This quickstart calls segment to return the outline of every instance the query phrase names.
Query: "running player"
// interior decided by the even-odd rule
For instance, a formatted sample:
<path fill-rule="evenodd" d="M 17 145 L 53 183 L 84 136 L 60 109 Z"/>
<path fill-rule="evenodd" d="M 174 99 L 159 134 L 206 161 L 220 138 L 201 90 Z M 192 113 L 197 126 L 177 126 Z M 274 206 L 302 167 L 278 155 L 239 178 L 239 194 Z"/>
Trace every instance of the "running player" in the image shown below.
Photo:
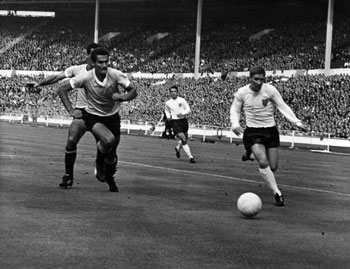
<path fill-rule="evenodd" d="M 178 87 L 174 85 L 169 90 L 171 96 L 170 100 L 166 101 L 165 106 L 165 111 L 167 120 L 169 120 L 175 136 L 179 138 L 178 145 L 175 147 L 176 157 L 180 159 L 180 151 L 182 147 L 189 159 L 190 163 L 196 163 L 196 161 L 192 154 L 189 146 L 187 142 L 188 140 L 188 121 L 186 117 L 191 111 L 191 110 L 187 102 L 184 98 L 178 96 Z"/>
<path fill-rule="evenodd" d="M 73 78 L 63 83 L 58 89 L 58 93 L 66 109 L 71 116 L 83 119 L 86 125 L 87 130 L 91 132 L 97 140 L 97 147 L 103 156 L 105 169 L 104 170 L 105 179 L 111 192 L 118 192 L 119 190 L 114 178 L 117 168 L 118 157 L 117 150 L 120 140 L 120 120 L 119 111 L 122 102 L 128 101 L 134 99 L 137 95 L 136 89 L 131 83 L 126 74 L 116 69 L 108 68 L 109 60 L 109 51 L 103 47 L 94 49 L 91 53 L 91 59 L 94 68 L 86 73 Z M 86 108 L 78 114 L 76 114 L 68 98 L 68 92 L 75 88 L 84 88 L 86 95 Z M 121 93 L 117 85 L 122 86 L 127 93 Z"/>
<path fill-rule="evenodd" d="M 259 170 L 260 174 L 274 194 L 276 206 L 284 206 L 284 197 L 277 185 L 274 174 L 278 167 L 278 148 L 280 145 L 280 139 L 279 134 L 274 117 L 274 109 L 275 107 L 292 123 L 306 132 L 308 127 L 299 120 L 289 106 L 284 101 L 277 89 L 273 86 L 265 83 L 265 70 L 261 67 L 252 67 L 250 70 L 250 84 L 240 88 L 237 90 L 230 112 L 230 118 L 233 130 L 237 136 L 244 132 L 243 139 L 244 146 L 248 153 L 250 150 L 254 155 L 259 165 Z M 240 124 L 240 117 L 242 108 L 244 112 L 246 120 L 246 128 L 244 131 Z"/>
<path fill-rule="evenodd" d="M 80 88 L 77 92 L 77 96 L 73 118 L 69 128 L 67 141 L 65 149 L 65 173 L 59 186 L 62 188 L 66 188 L 72 186 L 74 177 L 74 166 L 77 154 L 77 146 L 80 140 L 86 131 L 86 126 L 84 121 L 80 118 L 75 117 L 86 107 L 86 101 L 85 90 Z M 34 85 L 35 88 L 42 86 L 50 85 L 67 78 L 71 78 L 77 76 L 77 75 L 86 73 L 93 68 L 90 55 L 93 50 L 101 46 L 95 43 L 90 43 L 86 49 L 88 56 L 86 64 L 76 65 L 69 67 L 63 71 L 45 78 Z M 96 160 L 95 162 L 96 166 L 95 170 L 96 178 L 101 181 L 104 181 L 103 170 L 104 161 L 101 153 L 97 150 Z"/>

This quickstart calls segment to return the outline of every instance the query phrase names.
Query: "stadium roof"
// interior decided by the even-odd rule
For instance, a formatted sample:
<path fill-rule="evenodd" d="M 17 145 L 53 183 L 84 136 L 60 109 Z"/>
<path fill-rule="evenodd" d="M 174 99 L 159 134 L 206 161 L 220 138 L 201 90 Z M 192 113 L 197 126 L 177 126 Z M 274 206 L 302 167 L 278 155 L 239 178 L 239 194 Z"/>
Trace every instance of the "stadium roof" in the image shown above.
<path fill-rule="evenodd" d="M 221 6 L 225 7 L 233 5 L 239 5 L 241 6 L 253 4 L 258 4 L 262 5 L 267 4 L 274 4 L 276 5 L 286 3 L 312 3 L 319 4 L 328 2 L 328 0 L 286 0 L 282 1 L 278 0 L 203 0 L 203 4 L 211 6 Z M 80 4 L 94 4 L 97 0 L 0 0 L 0 8 L 7 6 L 32 6 L 46 5 L 59 6 Z M 117 4 L 120 5 L 129 4 L 136 5 L 134 4 L 147 5 L 170 6 L 184 6 L 196 4 L 198 0 L 99 0 L 100 3 L 111 5 Z M 346 2 L 349 0 L 334 0 L 337 2 Z"/>
<path fill-rule="evenodd" d="M 95 8 L 96 0 L 0 0 L 0 9 L 5 10 L 17 10 L 58 11 L 58 10 L 62 11 L 70 9 Z M 99 0 L 101 10 L 125 10 L 134 9 L 149 11 L 158 9 L 163 10 L 179 9 L 186 10 L 187 8 L 196 6 L 198 0 Z M 306 5 L 317 6 L 327 6 L 328 0 L 257 0 L 203 0 L 203 7 L 208 8 L 224 10 L 236 9 L 237 7 L 252 8 L 258 8 L 265 7 L 269 5 L 276 6 L 297 6 L 301 8 Z M 350 0 L 334 0 L 336 6 L 341 7 L 345 5 L 350 6 Z"/>

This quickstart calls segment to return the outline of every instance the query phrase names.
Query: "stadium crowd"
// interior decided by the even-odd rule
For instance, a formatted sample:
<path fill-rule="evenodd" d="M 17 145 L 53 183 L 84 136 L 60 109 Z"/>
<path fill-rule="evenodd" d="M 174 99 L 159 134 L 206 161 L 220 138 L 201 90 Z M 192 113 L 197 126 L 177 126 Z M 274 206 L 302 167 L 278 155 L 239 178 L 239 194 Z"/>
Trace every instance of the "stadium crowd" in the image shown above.
<path fill-rule="evenodd" d="M 208 16 L 202 23 L 200 72 L 247 71 L 251 65 L 261 65 L 267 70 L 315 69 L 324 68 L 324 62 L 326 31 L 326 16 L 325 11 L 314 10 L 298 10 L 278 16 L 274 16 L 266 12 L 256 15 L 254 20 L 248 21 L 235 14 L 230 16 L 212 17 Z M 196 22 L 195 17 L 187 17 L 179 19 L 151 16 L 132 18 L 119 14 L 111 18 L 107 16 L 100 19 L 100 38 L 109 33 L 116 33 L 113 39 L 104 38 L 99 42 L 106 45 L 112 53 L 112 65 L 124 71 L 156 73 L 192 73 L 194 69 L 194 61 Z M 85 61 L 84 47 L 93 40 L 94 22 L 90 17 L 72 16 L 46 19 L 38 18 L 21 18 L 9 16 L 1 18 L 0 29 L 1 40 L 0 45 L 0 69 L 32 70 L 45 71 L 59 71 L 70 65 L 80 63 Z M 333 43 L 332 47 L 333 53 L 332 68 L 338 68 L 349 67 L 350 45 L 349 39 L 350 25 L 350 17 L 342 13 L 338 13 L 334 18 Z M 268 33 L 254 38 L 254 34 L 269 28 Z M 165 34 L 163 38 L 151 40 L 149 38 L 160 33 Z"/>
<path fill-rule="evenodd" d="M 201 39 L 201 51 L 200 72 L 206 74 L 216 72 L 247 71 L 251 65 L 262 65 L 266 70 L 315 69 L 324 67 L 325 40 L 326 36 L 325 12 L 308 12 L 308 10 L 300 10 L 293 13 L 287 13 L 282 16 L 269 16 L 264 12 L 264 20 L 255 19 L 248 22 L 234 16 L 203 20 Z M 111 66 L 126 72 L 169 73 L 192 73 L 194 69 L 194 55 L 196 23 L 192 17 L 178 19 L 161 17 L 130 17 L 119 15 L 112 18 L 102 17 L 100 22 L 101 36 L 110 33 L 116 33 L 115 38 L 98 41 L 111 49 Z M 45 19 L 39 18 L 21 18 L 8 16 L 2 18 L 0 24 L 0 70 L 19 70 L 60 71 L 69 66 L 85 62 L 86 53 L 83 48 L 93 39 L 94 23 L 90 18 L 75 16 Z M 198 80 L 183 78 L 170 79 L 162 82 L 152 79 L 135 79 L 139 87 L 139 97 L 124 105 L 121 112 L 122 118 L 134 121 L 142 120 L 155 123 L 162 117 L 164 102 L 168 97 L 169 85 L 176 84 L 180 87 L 180 94 L 190 101 L 193 112 L 190 118 L 192 124 L 228 127 L 229 123 L 229 109 L 233 99 L 234 92 L 240 87 L 248 83 L 248 77 L 225 77 L 221 78 L 203 78 Z M 349 111 L 350 107 L 350 75 L 338 75 L 326 77 L 322 75 L 306 75 L 288 78 L 282 77 L 269 77 L 269 82 L 274 84 L 281 92 L 285 100 L 301 119 L 309 123 L 315 132 L 328 133 L 337 137 L 348 137 L 350 133 Z M 26 86 L 26 82 L 41 79 L 42 75 L 38 77 L 20 76 L 0 77 L 0 112 L 5 113 L 29 113 L 33 107 L 37 107 L 40 115 L 51 116 L 64 116 L 66 113 L 56 93 L 56 85 L 43 87 L 40 92 L 33 92 Z M 332 68 L 350 67 L 350 17 L 340 13 L 335 18 L 333 37 L 333 51 Z M 281 129 L 291 129 L 290 124 L 278 114 L 278 123 Z M 264 29 L 270 29 L 269 33 L 253 40 L 252 35 Z M 149 37 L 158 33 L 167 33 L 165 37 L 159 40 L 149 41 Z M 71 97 L 75 98 L 74 91 Z"/>
<path fill-rule="evenodd" d="M 189 119 L 192 124 L 222 127 L 229 127 L 229 112 L 235 92 L 238 88 L 248 83 L 248 77 L 227 77 L 227 79 L 206 77 L 197 80 L 190 78 L 175 78 L 167 80 L 145 79 L 134 79 L 138 86 L 139 97 L 134 100 L 122 106 L 121 114 L 122 118 L 136 122 L 140 121 L 156 124 L 163 115 L 164 103 L 169 97 L 168 88 L 174 84 L 179 86 L 181 96 L 190 102 L 192 113 Z M 268 81 L 277 87 L 286 101 L 296 113 L 298 117 L 310 125 L 312 130 L 317 133 L 329 133 L 333 136 L 347 138 L 350 133 L 350 75 L 336 75 L 332 76 L 316 75 L 303 75 L 288 78 L 284 77 L 268 77 Z M 10 78 L 1 77 L 0 83 L 1 111 L 5 113 L 29 113 L 33 107 L 37 107 L 40 115 L 45 116 L 68 116 L 56 92 L 57 85 L 47 86 L 36 92 L 32 92 L 23 82 L 28 81 L 34 77 L 26 77 L 17 76 Z M 276 114 L 280 130 L 291 130 L 293 126 L 277 111 Z M 75 92 L 73 91 L 71 97 L 74 103 Z"/>

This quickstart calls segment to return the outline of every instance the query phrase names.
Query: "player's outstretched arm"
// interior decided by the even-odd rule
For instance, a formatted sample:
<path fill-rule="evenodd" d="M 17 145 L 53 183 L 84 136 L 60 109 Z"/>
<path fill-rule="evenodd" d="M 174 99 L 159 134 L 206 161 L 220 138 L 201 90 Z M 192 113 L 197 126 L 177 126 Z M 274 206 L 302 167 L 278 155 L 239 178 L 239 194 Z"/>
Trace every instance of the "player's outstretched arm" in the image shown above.
<path fill-rule="evenodd" d="M 286 104 L 281 95 L 276 89 L 275 92 L 273 96 L 273 100 L 279 111 L 293 124 L 300 128 L 302 131 L 307 132 L 308 130 L 308 126 L 306 125 L 299 119 L 297 117 L 290 107 L 290 106 Z"/>
<path fill-rule="evenodd" d="M 34 87 L 36 88 L 42 86 L 50 85 L 55 83 L 65 78 L 66 78 L 65 72 L 64 71 L 60 72 L 60 73 L 48 76 L 43 79 L 35 84 Z"/>

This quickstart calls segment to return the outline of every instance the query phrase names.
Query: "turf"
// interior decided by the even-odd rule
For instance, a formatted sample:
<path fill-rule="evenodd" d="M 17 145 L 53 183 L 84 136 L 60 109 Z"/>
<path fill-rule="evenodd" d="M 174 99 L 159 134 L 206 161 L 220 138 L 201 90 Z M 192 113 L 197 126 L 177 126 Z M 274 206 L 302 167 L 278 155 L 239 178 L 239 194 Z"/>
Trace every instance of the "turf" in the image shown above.
<path fill-rule="evenodd" d="M 350 169 L 348 156 L 313 153 L 309 151 L 280 149 L 280 166 L 276 176 L 285 196 L 286 206 L 281 208 L 274 206 L 273 196 L 260 178 L 256 162 L 241 162 L 243 148 L 234 144 L 222 143 L 203 143 L 198 140 L 190 141 L 191 149 L 197 160 L 197 164 L 190 164 L 182 151 L 181 159 L 176 159 L 174 148 L 176 141 L 146 136 L 123 135 L 118 152 L 119 160 L 118 182 L 121 192 L 109 193 L 107 185 L 96 180 L 93 173 L 95 153 L 94 139 L 89 133 L 84 136 L 78 147 L 74 184 L 71 189 L 61 190 L 58 186 L 64 171 L 64 151 L 67 135 L 67 129 L 36 127 L 4 123 L 0 123 L 0 172 L 0 205 L 1 215 L 0 238 L 0 268 L 332 268 L 348 268 L 350 261 L 349 253 L 350 245 Z M 236 201 L 239 195 L 248 191 L 258 194 L 263 202 L 263 209 L 255 218 L 249 219 L 242 216 L 236 208 Z"/>

